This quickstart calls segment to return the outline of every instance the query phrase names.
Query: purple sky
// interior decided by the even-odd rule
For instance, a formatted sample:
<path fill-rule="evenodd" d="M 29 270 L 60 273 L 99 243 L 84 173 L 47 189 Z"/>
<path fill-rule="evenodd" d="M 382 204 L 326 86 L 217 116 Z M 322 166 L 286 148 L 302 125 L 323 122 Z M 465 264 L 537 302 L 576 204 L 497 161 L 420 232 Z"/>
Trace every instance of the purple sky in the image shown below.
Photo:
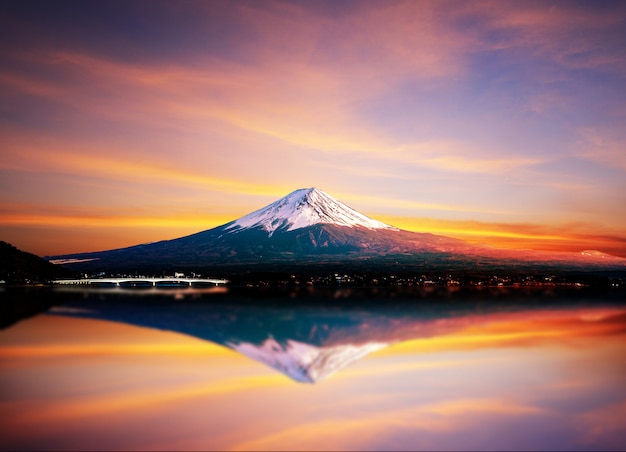
<path fill-rule="evenodd" d="M 261 207 L 298 188 L 315 186 L 369 216 L 406 229 L 438 233 L 501 246 L 570 250 L 599 249 L 626 257 L 626 4 L 622 2 L 418 2 L 339 2 L 101 1 L 53 2 L 3 1 L 0 10 L 0 239 L 41 255 L 98 250 L 175 237 L 217 226 Z"/>

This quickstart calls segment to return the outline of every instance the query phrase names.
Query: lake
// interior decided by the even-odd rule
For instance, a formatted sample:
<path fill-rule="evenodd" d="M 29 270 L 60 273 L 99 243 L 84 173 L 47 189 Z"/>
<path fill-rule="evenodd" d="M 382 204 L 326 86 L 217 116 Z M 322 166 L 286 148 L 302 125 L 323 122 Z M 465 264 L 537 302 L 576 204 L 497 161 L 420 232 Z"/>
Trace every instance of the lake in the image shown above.
<path fill-rule="evenodd" d="M 419 289 L 400 291 L 339 288 L 271 291 L 216 288 L 198 289 L 4 289 L 0 292 L 4 329 L 0 330 L 0 447 L 4 450 L 422 450 L 624 450 L 626 446 L 626 308 L 623 292 L 553 289 Z"/>

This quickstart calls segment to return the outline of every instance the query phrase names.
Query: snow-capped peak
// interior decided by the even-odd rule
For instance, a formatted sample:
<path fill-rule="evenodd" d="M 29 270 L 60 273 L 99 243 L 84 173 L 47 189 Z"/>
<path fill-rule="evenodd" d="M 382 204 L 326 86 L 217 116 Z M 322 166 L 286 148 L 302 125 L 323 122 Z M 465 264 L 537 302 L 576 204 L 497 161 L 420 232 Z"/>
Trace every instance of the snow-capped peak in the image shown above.
<path fill-rule="evenodd" d="M 236 220 L 225 228 L 236 230 L 254 228 L 261 228 L 268 232 L 270 236 L 278 229 L 290 231 L 322 223 L 353 227 L 358 226 L 370 229 L 397 229 L 392 226 L 369 218 L 333 198 L 322 191 L 315 188 L 306 188 L 297 190 L 269 205 Z"/>

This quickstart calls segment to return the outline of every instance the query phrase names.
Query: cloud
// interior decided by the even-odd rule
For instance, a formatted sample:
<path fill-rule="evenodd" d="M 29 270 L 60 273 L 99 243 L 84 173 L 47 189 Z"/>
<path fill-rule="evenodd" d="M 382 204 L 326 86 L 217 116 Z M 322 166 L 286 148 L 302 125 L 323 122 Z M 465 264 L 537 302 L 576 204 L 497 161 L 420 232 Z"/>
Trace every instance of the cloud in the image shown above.
<path fill-rule="evenodd" d="M 545 161 L 545 157 L 533 157 L 516 155 L 516 153 L 490 149 L 480 149 L 459 141 L 442 141 L 432 141 L 410 146 L 402 150 L 402 154 L 406 155 L 406 160 L 417 166 L 423 166 L 440 170 L 467 173 L 490 174 L 500 174 L 539 164 Z"/>
<path fill-rule="evenodd" d="M 540 249 L 554 251 L 571 251 L 576 252 L 595 247 L 602 251 L 626 258 L 626 237 L 621 229 L 612 227 L 607 224 L 601 224 L 589 222 L 566 222 L 559 224 L 521 223 L 510 223 L 467 220 L 441 219 L 418 217 L 404 217 L 393 215 L 373 215 L 378 219 L 406 230 L 423 231 L 460 238 L 471 243 L 486 243 L 496 247 L 522 249 Z"/>
<path fill-rule="evenodd" d="M 254 195 L 263 195 L 282 196 L 287 187 L 267 184 L 251 183 L 244 180 L 213 176 L 203 169 L 195 170 L 180 168 L 175 156 L 165 155 L 142 154 L 130 145 L 120 145 L 96 142 L 87 144 L 44 134 L 38 135 L 12 135 L 9 131 L 3 153 L 5 158 L 0 163 L 0 169 L 16 172 L 69 173 L 87 175 L 93 178 L 116 181 L 133 181 L 142 180 L 159 185 L 181 185 L 231 193 Z M 211 173 L 219 172 L 212 169 Z"/>
<path fill-rule="evenodd" d="M 133 63 L 91 53 L 34 50 L 26 58 L 34 70 L 21 79 L 4 76 L 12 88 L 53 97 L 56 102 L 68 104 L 102 118 L 168 127 L 187 121 L 221 121 L 235 127 L 306 148 L 336 152 L 380 152 L 386 148 L 385 136 L 362 127 L 359 118 L 359 105 L 370 99 L 382 96 L 397 83 L 405 79 L 443 77 L 457 72 L 461 61 L 459 53 L 466 43 L 451 30 L 443 31 L 433 17 L 432 6 L 424 2 L 417 8 L 409 3 L 393 3 L 380 7 L 369 6 L 349 15 L 345 22 L 313 14 L 305 8 L 276 4 L 271 7 L 246 6 L 239 8 L 239 26 L 258 36 L 258 40 L 242 40 L 235 43 L 242 59 L 235 61 L 216 56 L 199 56 L 183 66 L 157 60 Z"/>
<path fill-rule="evenodd" d="M 471 16 L 477 18 L 482 26 L 484 46 L 491 44 L 499 48 L 515 51 L 517 49 L 531 52 L 530 56 L 536 57 L 555 62 L 569 69 L 586 68 L 596 68 L 600 66 L 612 66 L 620 71 L 624 69 L 624 60 L 614 52 L 619 44 L 608 30 L 618 30 L 626 14 L 623 5 L 612 5 L 616 8 L 597 8 L 592 4 L 565 4 L 547 2 L 521 3 L 490 1 L 482 1 L 465 5 L 456 12 L 456 16 Z M 498 36 L 497 41 L 489 36 Z"/>
<path fill-rule="evenodd" d="M 623 185 L 603 168 L 574 167 L 572 157 L 590 160 L 610 169 L 624 169 L 621 136 L 602 132 L 598 123 L 616 131 L 621 124 L 620 89 L 624 74 L 617 31 L 624 14 L 623 8 L 537 3 L 477 2 L 461 5 L 445 2 L 403 2 L 332 5 L 275 2 L 259 4 L 191 4 L 190 9 L 165 3 L 150 11 L 124 10 L 155 34 L 127 28 L 122 20 L 104 24 L 87 9 L 76 12 L 85 21 L 62 28 L 63 14 L 29 16 L 31 21 L 4 19 L 17 45 L 0 48 L 1 126 L 0 165 L 7 174 L 40 174 L 48 184 L 47 197 L 57 191 L 59 200 L 81 180 L 85 198 L 90 192 L 94 204 L 105 198 L 111 203 L 122 185 L 133 187 L 120 202 L 145 203 L 148 197 L 196 199 L 219 206 L 221 196 L 252 207 L 252 197 L 279 197 L 305 184 L 329 183 L 324 189 L 361 202 L 372 212 L 389 199 L 386 209 L 416 217 L 420 210 L 477 213 L 497 220 L 512 214 L 542 218 L 559 215 L 565 222 L 590 217 L 595 223 L 617 222 L 611 214 Z M 567 201 L 571 192 L 562 186 L 595 185 L 593 193 Z M 11 195 L 18 198 L 33 190 L 18 182 Z M 577 130 L 591 130 L 577 146 Z M 45 30 L 57 27 L 60 31 L 53 39 L 46 36 Z M 181 31 L 178 21 L 184 18 L 189 27 Z M 115 29 L 115 37 L 95 33 Z"/>
<path fill-rule="evenodd" d="M 583 158 L 606 166 L 610 168 L 626 171 L 626 140 L 618 139 L 615 132 L 609 131 L 601 131 L 594 128 L 584 128 L 579 132 L 580 140 L 578 148 L 579 156 Z M 626 190 L 626 181 L 622 186 Z"/>

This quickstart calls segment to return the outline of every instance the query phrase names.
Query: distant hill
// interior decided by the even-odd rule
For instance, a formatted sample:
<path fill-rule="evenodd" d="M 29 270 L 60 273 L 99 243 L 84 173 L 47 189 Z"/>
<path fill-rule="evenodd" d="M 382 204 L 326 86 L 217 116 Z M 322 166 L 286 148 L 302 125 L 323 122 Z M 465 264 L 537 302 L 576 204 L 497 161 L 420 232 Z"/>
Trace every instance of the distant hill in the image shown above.
<path fill-rule="evenodd" d="M 49 281 L 56 278 L 73 276 L 74 272 L 58 265 L 54 265 L 42 258 L 33 254 L 26 252 L 20 250 L 8 243 L 0 240 L 0 279 L 9 284 L 34 283 Z"/>

